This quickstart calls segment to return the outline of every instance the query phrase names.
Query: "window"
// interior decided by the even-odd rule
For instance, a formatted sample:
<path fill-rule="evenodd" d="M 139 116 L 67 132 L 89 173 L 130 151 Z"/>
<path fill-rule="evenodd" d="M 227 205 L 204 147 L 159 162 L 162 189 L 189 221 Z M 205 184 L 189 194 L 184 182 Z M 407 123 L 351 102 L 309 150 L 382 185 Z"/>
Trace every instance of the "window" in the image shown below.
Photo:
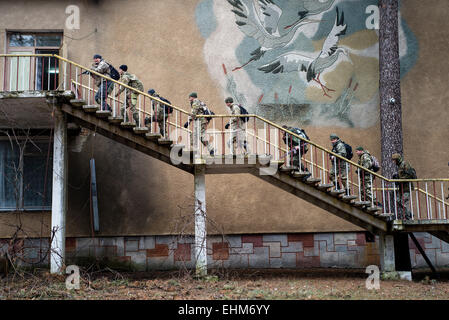
<path fill-rule="evenodd" d="M 59 60 L 52 57 L 10 57 L 7 62 L 8 74 L 8 79 L 5 84 L 6 90 L 11 91 L 42 90 L 57 90 L 59 83 Z M 7 32 L 8 44 L 8 54 L 58 54 L 62 45 L 62 33 L 57 32 L 35 33 Z"/>
<path fill-rule="evenodd" d="M 48 140 L 37 139 L 30 142 L 30 140 L 19 140 L 19 143 L 4 139 L 0 141 L 0 210 L 50 210 L 51 206 L 52 176 L 52 158 L 51 145 Z M 50 153 L 48 152 L 50 147 Z"/>

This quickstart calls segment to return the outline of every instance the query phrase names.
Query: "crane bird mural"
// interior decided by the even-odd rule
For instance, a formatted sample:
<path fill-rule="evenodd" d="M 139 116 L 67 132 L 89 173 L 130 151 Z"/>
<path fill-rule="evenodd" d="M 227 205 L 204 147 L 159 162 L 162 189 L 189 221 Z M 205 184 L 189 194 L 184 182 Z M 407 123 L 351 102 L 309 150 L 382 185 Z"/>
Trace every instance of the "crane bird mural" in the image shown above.
<path fill-rule="evenodd" d="M 314 81 L 320 85 L 324 95 L 331 98 L 328 91 L 334 91 L 323 84 L 320 79 L 320 74 L 335 64 L 342 53 L 348 55 L 345 49 L 338 46 L 339 37 L 345 34 L 347 27 L 344 23 L 344 12 L 342 12 L 340 16 L 338 6 L 336 9 L 336 17 L 334 25 L 324 42 L 322 49 L 317 56 L 311 56 L 307 53 L 296 51 L 292 51 L 281 55 L 273 61 L 258 68 L 258 70 L 263 71 L 266 73 L 275 73 L 293 72 L 306 73 L 307 82 Z"/>
<path fill-rule="evenodd" d="M 232 11 L 235 15 L 235 22 L 243 33 L 259 41 L 260 47 L 250 53 L 251 57 L 247 62 L 240 66 L 233 69 L 235 71 L 243 68 L 252 62 L 260 59 L 267 51 L 288 46 L 295 42 L 302 31 L 302 28 L 308 24 L 321 22 L 318 20 L 312 20 L 307 17 L 321 13 L 327 10 L 331 7 L 335 0 L 325 0 L 321 1 L 315 0 L 304 0 L 299 2 L 298 11 L 299 19 L 293 23 L 281 28 L 288 31 L 281 35 L 279 22 L 284 11 L 271 0 L 227 0 L 233 7 Z"/>
<path fill-rule="evenodd" d="M 248 112 L 257 114 L 279 123 L 295 126 L 311 125 L 319 127 L 333 126 L 366 128 L 375 125 L 378 120 L 379 104 L 379 36 L 375 21 L 378 0 L 199 0 L 195 11 L 196 23 L 204 42 L 203 47 L 203 59 L 211 79 L 220 91 L 222 97 L 232 96 L 235 101 L 244 101 Z M 400 15 L 399 29 L 401 78 L 414 66 L 419 56 L 418 41 L 404 18 Z M 225 71 L 224 65 L 230 68 Z"/>

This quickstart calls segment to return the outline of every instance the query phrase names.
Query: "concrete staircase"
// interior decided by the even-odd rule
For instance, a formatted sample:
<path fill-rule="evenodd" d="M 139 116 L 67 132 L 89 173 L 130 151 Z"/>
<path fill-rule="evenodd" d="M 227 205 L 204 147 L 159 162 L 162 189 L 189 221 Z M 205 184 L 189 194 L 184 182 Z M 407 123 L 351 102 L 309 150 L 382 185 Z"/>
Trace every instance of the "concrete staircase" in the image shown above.
<path fill-rule="evenodd" d="M 295 167 L 283 167 L 281 162 L 275 164 L 280 169 L 273 175 L 263 175 L 260 170 L 267 166 L 259 163 L 267 163 L 265 155 L 255 155 L 251 162 L 251 155 L 237 161 L 238 156 L 218 156 L 232 161 L 221 161 L 217 163 L 216 158 L 208 157 L 202 157 L 206 174 L 218 174 L 249 173 L 261 179 L 348 221 L 373 233 L 388 232 L 391 228 L 391 215 L 378 215 L 379 207 L 372 207 L 370 202 L 356 201 L 357 197 L 353 195 L 346 195 L 344 190 L 335 190 L 333 185 L 326 183 L 319 178 L 309 176 L 307 172 L 294 172 Z M 177 148 L 180 152 L 184 152 L 185 145 L 177 144 L 170 140 L 163 138 L 159 133 L 150 133 L 148 127 L 136 127 L 135 122 L 124 122 L 122 117 L 112 117 L 111 111 L 101 111 L 97 105 L 87 105 L 86 100 L 74 99 L 74 95 L 59 92 L 47 94 L 47 102 L 58 108 L 67 115 L 67 120 L 96 132 L 136 150 L 190 173 L 194 173 L 195 160 L 193 152 L 187 152 L 188 163 L 173 164 L 170 158 L 171 148 Z"/>

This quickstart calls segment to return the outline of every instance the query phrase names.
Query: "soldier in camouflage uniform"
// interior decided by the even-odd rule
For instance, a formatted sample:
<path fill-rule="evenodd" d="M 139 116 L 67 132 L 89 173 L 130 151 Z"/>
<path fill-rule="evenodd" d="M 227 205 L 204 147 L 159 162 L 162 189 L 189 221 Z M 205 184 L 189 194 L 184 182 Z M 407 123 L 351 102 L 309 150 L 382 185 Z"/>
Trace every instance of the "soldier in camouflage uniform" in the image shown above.
<path fill-rule="evenodd" d="M 374 176 L 370 176 L 372 175 L 366 171 L 357 169 L 356 170 L 360 177 L 361 191 L 361 201 L 367 201 L 376 203 L 375 198 L 373 198 L 372 187 L 372 181 L 374 180 Z M 363 167 L 369 170 L 372 170 L 373 164 L 372 158 L 368 150 L 366 150 L 360 146 L 356 148 L 356 153 L 359 157 L 358 164 Z"/>
<path fill-rule="evenodd" d="M 162 103 L 160 103 L 157 101 L 153 101 L 153 109 L 155 113 L 152 120 L 157 122 L 159 127 L 160 135 L 165 136 L 167 132 L 168 109 L 169 108 Z M 162 97 L 157 93 L 156 93 L 154 89 L 151 89 L 147 92 L 152 96 L 158 98 L 163 101 L 166 100 Z"/>
<path fill-rule="evenodd" d="M 291 162 L 287 166 L 293 165 L 295 167 L 300 169 L 300 171 L 308 171 L 307 167 L 304 165 L 299 156 L 304 157 L 308 150 L 308 144 L 302 140 L 297 137 L 290 134 L 287 140 L 287 135 L 285 131 L 283 131 L 283 140 L 289 150 L 289 154 L 291 158 Z M 284 125 L 283 128 L 290 131 L 297 133 L 297 131 L 295 128 Z M 305 135 L 301 129 L 301 133 L 298 133 L 301 137 L 307 139 L 306 135 Z M 299 168 L 300 164 L 302 166 Z"/>
<path fill-rule="evenodd" d="M 339 175 L 343 184 L 343 189 L 347 190 L 347 165 L 346 167 L 347 162 L 340 158 L 334 156 L 330 157 L 332 163 L 332 167 L 330 173 L 330 179 L 334 185 L 336 180 L 338 180 Z M 344 144 L 336 134 L 331 134 L 330 139 L 333 147 L 332 150 L 335 153 L 346 159 L 346 149 Z M 340 183 L 337 184 L 340 185 Z"/>
<path fill-rule="evenodd" d="M 101 110 L 113 111 L 107 103 L 108 94 L 112 92 L 114 85 L 114 81 L 109 81 L 95 74 L 91 73 L 92 78 L 93 78 L 98 89 L 95 96 L 95 101 L 101 105 Z M 94 61 L 91 67 L 91 70 L 104 75 L 110 77 L 110 73 L 109 64 L 102 59 L 101 55 L 96 54 L 93 58 Z M 85 73 L 89 73 L 87 70 Z"/>
<path fill-rule="evenodd" d="M 184 127 L 187 128 L 189 123 L 193 120 L 197 121 L 198 119 L 200 126 L 200 132 L 196 131 L 194 126 L 192 126 L 192 133 L 190 136 L 190 142 L 194 150 L 199 150 L 199 146 L 197 144 L 199 138 L 201 142 L 207 149 L 210 155 L 213 156 L 214 154 L 214 150 L 212 146 L 207 139 L 206 134 L 207 126 L 209 121 L 206 118 L 202 117 L 195 120 L 195 115 L 201 115 L 205 114 L 206 108 L 206 104 L 197 98 L 197 93 L 193 92 L 189 95 L 189 100 L 192 108 L 191 112 L 193 117 L 189 119 L 189 121 L 184 124 Z"/>
<path fill-rule="evenodd" d="M 119 81 L 127 85 L 140 91 L 144 91 L 144 87 L 141 81 L 133 74 L 127 72 L 128 68 L 126 65 L 121 65 L 119 68 L 120 77 Z M 137 102 L 139 93 L 128 89 L 126 91 L 126 108 L 129 116 L 129 111 L 131 111 L 134 119 L 137 125 L 139 123 L 138 118 L 139 120 L 139 113 L 137 109 Z M 120 90 L 116 94 L 116 98 L 127 88 L 121 86 Z M 121 113 L 123 113 L 124 107 L 121 107 Z M 128 115 L 128 120 L 130 119 Z"/>
<path fill-rule="evenodd" d="M 397 200 L 398 218 L 402 219 L 411 219 L 410 194 L 410 189 L 413 191 L 414 187 L 413 183 L 405 182 L 399 182 L 395 184 L 398 191 L 396 194 Z M 398 174 L 393 175 L 393 179 L 416 179 L 416 175 L 415 171 L 408 162 L 404 161 L 401 155 L 397 153 L 392 155 L 392 159 L 398 167 Z M 402 213 L 405 211 L 405 218 Z"/>
<path fill-rule="evenodd" d="M 236 149 L 243 150 L 244 154 L 248 154 L 247 146 L 247 142 L 245 136 L 245 131 L 243 119 L 242 117 L 233 117 L 230 119 L 230 123 L 226 124 L 225 129 L 229 129 L 229 125 L 231 129 L 231 134 L 230 141 L 228 141 L 228 145 L 231 149 L 231 142 L 232 144 L 232 153 L 234 154 L 236 153 Z M 235 104 L 232 97 L 229 97 L 225 99 L 226 106 L 230 108 L 232 115 L 240 115 L 241 113 L 239 105 Z"/>

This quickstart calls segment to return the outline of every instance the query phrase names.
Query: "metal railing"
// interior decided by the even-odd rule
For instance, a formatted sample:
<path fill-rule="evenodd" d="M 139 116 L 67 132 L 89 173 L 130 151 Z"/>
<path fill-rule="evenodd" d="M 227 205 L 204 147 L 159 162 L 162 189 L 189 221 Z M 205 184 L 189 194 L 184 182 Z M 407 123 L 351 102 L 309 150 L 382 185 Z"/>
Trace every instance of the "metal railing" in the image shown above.
<path fill-rule="evenodd" d="M 256 115 L 200 115 L 194 116 L 190 113 L 150 95 L 60 56 L 51 54 L 21 55 L 0 54 L 3 72 L 2 85 L 3 91 L 70 90 L 74 92 L 77 99 L 84 100 L 88 106 L 94 106 L 98 111 L 123 124 L 135 125 L 135 129 L 164 138 L 176 144 L 184 144 L 187 151 L 195 150 L 196 157 L 206 159 L 212 157 L 216 159 L 232 156 L 239 159 L 250 158 L 255 155 L 268 156 L 273 164 L 282 164 L 282 168 L 296 172 L 306 179 L 314 179 L 324 189 L 328 188 L 347 201 L 355 201 L 354 205 L 368 207 L 378 214 L 389 215 L 395 219 L 426 220 L 447 220 L 449 200 L 444 196 L 449 187 L 449 179 L 431 179 L 397 180 L 389 179 L 339 155 L 276 124 Z M 301 142 L 297 149 L 293 144 L 292 137 L 298 138 Z M 163 112 L 169 108 L 173 109 L 172 113 Z"/>

